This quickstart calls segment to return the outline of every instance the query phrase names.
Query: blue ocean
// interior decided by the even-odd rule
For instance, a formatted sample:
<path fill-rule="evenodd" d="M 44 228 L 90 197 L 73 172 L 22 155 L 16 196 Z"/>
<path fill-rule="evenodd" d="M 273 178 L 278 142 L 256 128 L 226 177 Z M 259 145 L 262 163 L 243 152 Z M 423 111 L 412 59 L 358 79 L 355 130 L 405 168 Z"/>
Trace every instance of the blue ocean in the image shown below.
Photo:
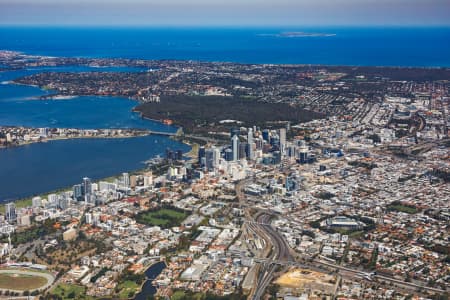
<path fill-rule="evenodd" d="M 450 66 L 450 27 L 374 27 L 368 28 L 346 27 L 288 28 L 170 28 L 96 27 L 92 28 L 86 27 L 0 27 L 0 49 L 18 50 L 31 54 L 58 56 L 138 58 L 147 59 L 173 59 L 211 61 L 224 61 L 245 63 L 295 64 L 356 65 L 379 66 Z M 307 34 L 295 36 L 278 34 L 288 32 L 302 32 Z"/>

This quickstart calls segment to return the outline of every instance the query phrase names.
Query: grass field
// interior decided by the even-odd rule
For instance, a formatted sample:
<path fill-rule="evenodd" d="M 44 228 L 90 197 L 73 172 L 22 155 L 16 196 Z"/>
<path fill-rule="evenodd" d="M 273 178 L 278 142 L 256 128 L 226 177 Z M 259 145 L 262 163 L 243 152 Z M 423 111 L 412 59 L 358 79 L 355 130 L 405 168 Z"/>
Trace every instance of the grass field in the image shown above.
<path fill-rule="evenodd" d="M 92 297 L 88 296 L 86 296 L 86 288 L 82 286 L 75 285 L 69 284 L 60 284 L 54 288 L 50 293 L 52 295 L 61 297 L 63 299 L 83 299 L 88 300 L 93 299 Z"/>
<path fill-rule="evenodd" d="M 171 299 L 174 300 L 181 300 L 185 298 L 186 297 L 186 293 L 183 291 L 177 291 L 172 295 Z"/>
<path fill-rule="evenodd" d="M 118 285 L 118 289 L 120 290 L 119 295 L 120 298 L 123 299 L 127 299 L 134 295 L 140 288 L 140 286 L 134 282 L 128 280 L 123 282 Z"/>
<path fill-rule="evenodd" d="M 393 204 L 395 205 L 390 205 L 386 208 L 388 208 L 388 210 L 392 210 L 406 213 L 410 214 L 414 214 L 418 212 L 417 208 L 410 206 L 403 205 L 399 204 Z"/>
<path fill-rule="evenodd" d="M 154 211 L 150 211 L 140 214 L 135 219 L 140 223 L 146 224 L 152 226 L 160 226 L 163 228 L 167 228 L 175 226 L 179 226 L 182 221 L 189 215 L 185 212 L 167 208 L 162 208 Z"/>
<path fill-rule="evenodd" d="M 62 298 L 63 299 L 84 299 L 88 300 L 93 299 L 92 297 L 88 296 L 86 296 L 86 288 L 83 286 L 71 284 L 67 284 L 59 283 L 50 293 L 51 295 L 58 296 Z"/>
<path fill-rule="evenodd" d="M 0 274 L 0 288 L 25 291 L 26 290 L 32 290 L 37 289 L 43 286 L 47 283 L 47 279 L 43 277 L 37 276 L 26 275 L 10 274 Z"/>

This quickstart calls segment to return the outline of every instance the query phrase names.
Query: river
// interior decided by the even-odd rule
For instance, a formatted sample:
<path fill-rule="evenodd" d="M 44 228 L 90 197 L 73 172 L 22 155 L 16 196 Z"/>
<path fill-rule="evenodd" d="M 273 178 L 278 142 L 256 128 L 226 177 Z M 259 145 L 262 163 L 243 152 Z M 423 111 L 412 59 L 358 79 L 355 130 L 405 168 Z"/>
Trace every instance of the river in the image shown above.
<path fill-rule="evenodd" d="M 146 270 L 145 274 L 147 278 L 142 287 L 142 288 L 141 292 L 136 295 L 134 299 L 135 300 L 146 300 L 148 296 L 154 295 L 156 293 L 157 289 L 152 285 L 153 281 L 162 271 L 166 266 L 165 262 L 159 262 L 155 264 L 154 264 Z"/>
<path fill-rule="evenodd" d="M 163 155 L 166 148 L 186 152 L 190 150 L 189 146 L 163 136 L 146 136 L 133 138 L 60 140 L 4 149 L 0 149 L 0 202 L 10 201 L 66 187 L 80 182 L 82 177 L 90 177 L 95 180 L 125 172 L 143 168 L 145 161 L 158 155 Z M 80 128 L 87 129 L 110 128 L 143 128 L 157 131 L 174 132 L 178 129 L 174 126 L 168 126 L 158 122 L 143 119 L 136 113 L 132 112 L 132 108 L 137 105 L 136 101 L 119 97 L 82 96 L 67 100 L 35 100 L 39 96 L 51 93 L 32 86 L 12 84 L 8 82 L 18 77 L 45 71 L 69 72 L 99 70 L 99 68 L 83 67 L 49 67 L 14 71 L 0 72 L 0 108 L 0 125 L 38 127 Z M 120 67 L 116 68 L 100 69 L 106 71 L 142 71 L 142 69 Z"/>

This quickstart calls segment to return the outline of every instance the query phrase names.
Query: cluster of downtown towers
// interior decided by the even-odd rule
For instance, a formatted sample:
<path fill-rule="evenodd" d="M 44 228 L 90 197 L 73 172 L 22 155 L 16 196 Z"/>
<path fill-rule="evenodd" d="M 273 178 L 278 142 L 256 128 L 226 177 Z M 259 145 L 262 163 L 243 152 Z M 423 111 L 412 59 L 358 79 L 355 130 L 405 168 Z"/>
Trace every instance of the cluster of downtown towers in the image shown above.
<path fill-rule="evenodd" d="M 265 129 L 261 130 L 255 126 L 252 128 L 232 128 L 230 131 L 230 145 L 221 148 L 215 147 L 210 148 L 200 147 L 198 154 L 198 159 L 202 167 L 206 168 L 208 170 L 213 170 L 219 163 L 220 157 L 228 161 L 238 161 L 242 159 L 253 160 L 255 159 L 255 153 L 260 150 L 264 154 L 263 163 L 271 163 L 276 164 L 280 162 L 283 155 L 288 154 L 289 150 L 286 146 L 286 128 L 282 128 L 274 130 Z M 246 134 L 246 142 L 245 139 L 245 132 Z"/>

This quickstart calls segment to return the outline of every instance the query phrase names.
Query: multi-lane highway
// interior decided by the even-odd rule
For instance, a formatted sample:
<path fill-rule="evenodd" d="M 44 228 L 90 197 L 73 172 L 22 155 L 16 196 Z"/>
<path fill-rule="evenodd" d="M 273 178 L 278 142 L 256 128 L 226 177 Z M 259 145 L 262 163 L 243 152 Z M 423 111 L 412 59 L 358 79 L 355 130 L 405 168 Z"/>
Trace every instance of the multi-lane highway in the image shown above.
<path fill-rule="evenodd" d="M 244 212 L 246 223 L 243 224 L 265 242 L 266 247 L 263 255 L 269 259 L 274 260 L 284 260 L 288 261 L 292 259 L 287 243 L 279 234 L 279 233 L 270 226 L 270 220 L 273 216 L 268 212 L 257 213 L 255 217 L 252 216 L 250 210 L 251 207 L 247 206 L 243 189 L 250 181 L 249 179 L 237 183 L 236 187 L 236 191 L 241 207 L 244 207 Z M 258 269 L 253 289 L 250 295 L 249 299 L 260 299 L 263 295 L 265 290 L 272 280 L 276 269 L 278 265 L 272 264 L 268 264 L 262 263 Z"/>
<path fill-rule="evenodd" d="M 273 216 L 267 213 L 262 213 L 256 216 L 256 222 L 252 223 L 259 229 L 257 229 L 261 234 L 268 241 L 272 248 L 269 259 L 278 261 L 291 262 L 294 260 L 290 252 L 290 248 L 285 240 L 272 226 L 268 225 Z M 267 287 L 271 282 L 277 266 L 273 264 L 265 264 L 264 262 L 261 266 L 258 278 L 257 278 L 253 294 L 252 299 L 260 299 L 264 294 Z"/>

